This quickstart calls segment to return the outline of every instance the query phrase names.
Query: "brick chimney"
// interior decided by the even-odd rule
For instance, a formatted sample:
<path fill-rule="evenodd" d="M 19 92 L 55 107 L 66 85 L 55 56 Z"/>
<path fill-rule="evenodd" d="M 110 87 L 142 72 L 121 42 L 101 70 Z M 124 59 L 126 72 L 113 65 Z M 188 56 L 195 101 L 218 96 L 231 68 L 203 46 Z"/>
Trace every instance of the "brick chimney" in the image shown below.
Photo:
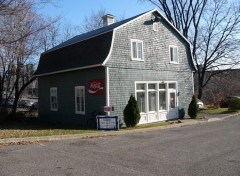
<path fill-rule="evenodd" d="M 115 16 L 114 16 L 110 14 L 107 14 L 102 17 L 103 21 L 103 25 L 104 27 L 112 24 L 115 22 Z"/>

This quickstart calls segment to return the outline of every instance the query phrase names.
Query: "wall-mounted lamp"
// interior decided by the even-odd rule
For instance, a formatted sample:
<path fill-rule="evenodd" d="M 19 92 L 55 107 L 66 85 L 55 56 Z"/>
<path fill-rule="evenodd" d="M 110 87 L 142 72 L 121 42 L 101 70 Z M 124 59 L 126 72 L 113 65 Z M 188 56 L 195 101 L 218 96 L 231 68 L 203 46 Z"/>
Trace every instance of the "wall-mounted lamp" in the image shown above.
<path fill-rule="evenodd" d="M 178 92 L 177 95 L 180 96 L 180 92 Z"/>

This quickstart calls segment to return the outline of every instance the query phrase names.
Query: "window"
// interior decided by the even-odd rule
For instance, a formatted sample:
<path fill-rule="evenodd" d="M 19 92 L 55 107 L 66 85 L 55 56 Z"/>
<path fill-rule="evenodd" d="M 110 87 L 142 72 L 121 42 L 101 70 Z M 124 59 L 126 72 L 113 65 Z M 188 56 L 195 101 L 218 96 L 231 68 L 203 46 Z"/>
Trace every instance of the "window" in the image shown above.
<path fill-rule="evenodd" d="M 145 95 L 145 84 L 137 84 L 136 89 L 137 89 L 136 98 L 137 96 L 137 101 L 140 112 L 146 112 L 145 103 L 146 96 Z"/>
<path fill-rule="evenodd" d="M 78 114 L 85 114 L 85 91 L 84 86 L 78 86 L 76 87 L 75 88 L 75 113 Z"/>
<path fill-rule="evenodd" d="M 176 89 L 176 84 L 174 83 L 169 83 L 169 89 Z"/>
<path fill-rule="evenodd" d="M 170 108 L 175 108 L 176 106 L 176 96 L 175 92 L 171 92 L 170 95 Z"/>
<path fill-rule="evenodd" d="M 169 46 L 170 50 L 170 63 L 178 63 L 178 47 L 176 46 L 170 46 L 172 45 Z"/>
<path fill-rule="evenodd" d="M 57 88 L 56 87 L 52 87 L 51 89 L 50 87 L 50 107 L 51 111 L 57 111 L 58 109 L 57 93 Z"/>
<path fill-rule="evenodd" d="M 156 111 L 156 84 L 148 84 L 148 111 Z"/>
<path fill-rule="evenodd" d="M 159 111 L 167 111 L 171 109 L 175 109 L 177 106 L 177 99 L 176 95 L 177 89 L 177 82 L 173 82 L 167 81 L 166 82 L 160 81 L 155 81 L 153 82 L 142 82 L 136 83 L 136 89 L 135 93 L 139 109 L 141 113 L 149 113 L 147 112 L 153 113 Z"/>
<path fill-rule="evenodd" d="M 158 31 L 158 24 L 159 23 L 155 22 L 153 24 L 153 31 Z"/>
<path fill-rule="evenodd" d="M 160 83 L 159 86 L 159 110 L 166 110 L 167 109 L 166 104 L 166 97 L 167 99 L 166 94 L 166 84 L 164 83 Z"/>
<path fill-rule="evenodd" d="M 143 42 L 139 40 L 131 40 L 131 50 L 132 60 L 136 60 L 143 61 Z"/>

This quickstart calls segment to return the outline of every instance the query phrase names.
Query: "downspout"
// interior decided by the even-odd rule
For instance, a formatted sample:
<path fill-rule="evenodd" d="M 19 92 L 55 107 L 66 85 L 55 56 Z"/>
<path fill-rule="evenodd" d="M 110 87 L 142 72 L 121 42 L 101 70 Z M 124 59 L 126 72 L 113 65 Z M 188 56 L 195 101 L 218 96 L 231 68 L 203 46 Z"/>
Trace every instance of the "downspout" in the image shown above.
<path fill-rule="evenodd" d="M 105 78 L 106 84 L 105 82 L 106 92 L 106 106 L 109 106 L 110 105 L 109 100 L 110 100 L 109 85 L 109 67 L 106 66 L 105 69 Z M 110 115 L 110 112 L 107 112 L 107 115 Z"/>

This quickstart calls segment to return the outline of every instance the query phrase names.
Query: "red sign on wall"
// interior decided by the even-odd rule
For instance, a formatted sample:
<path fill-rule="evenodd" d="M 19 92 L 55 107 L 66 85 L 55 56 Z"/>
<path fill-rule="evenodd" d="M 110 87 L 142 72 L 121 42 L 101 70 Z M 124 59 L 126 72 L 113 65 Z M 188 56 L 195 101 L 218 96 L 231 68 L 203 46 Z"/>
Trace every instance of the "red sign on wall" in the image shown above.
<path fill-rule="evenodd" d="M 104 80 L 89 80 L 88 83 L 88 92 L 91 94 L 97 95 L 101 95 L 103 94 L 104 86 Z"/>

